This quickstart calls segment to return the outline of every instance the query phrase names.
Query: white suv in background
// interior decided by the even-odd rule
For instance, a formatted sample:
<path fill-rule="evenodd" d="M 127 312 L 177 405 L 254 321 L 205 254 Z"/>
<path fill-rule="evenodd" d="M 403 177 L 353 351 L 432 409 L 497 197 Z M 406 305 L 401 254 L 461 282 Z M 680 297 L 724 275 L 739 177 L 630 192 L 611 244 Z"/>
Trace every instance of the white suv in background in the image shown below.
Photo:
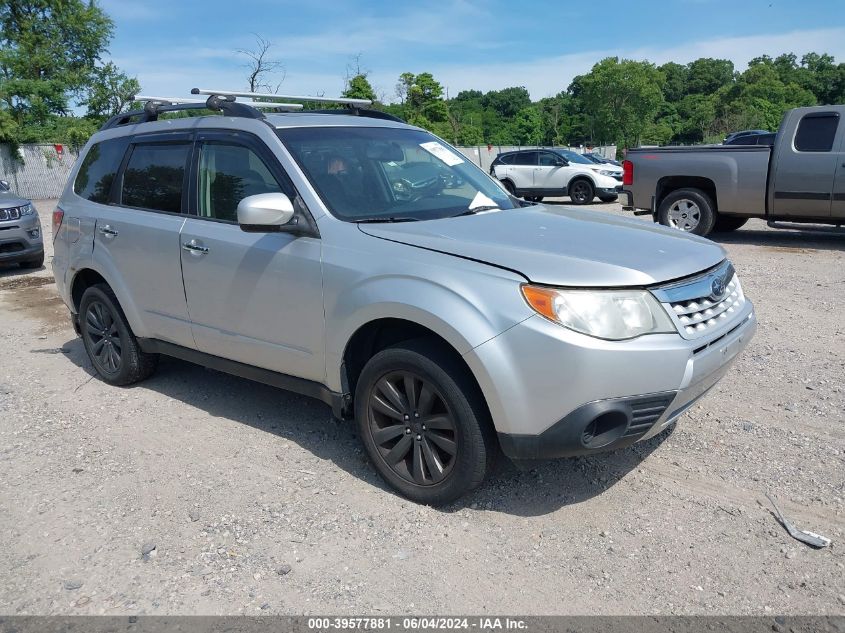
<path fill-rule="evenodd" d="M 558 149 L 533 149 L 502 153 L 496 157 L 491 167 L 491 172 L 511 194 L 538 202 L 545 196 L 569 196 L 573 204 L 590 204 L 597 195 L 602 202 L 611 202 L 616 200 L 622 185 L 622 168 L 613 165 L 597 164 L 573 151 Z"/>

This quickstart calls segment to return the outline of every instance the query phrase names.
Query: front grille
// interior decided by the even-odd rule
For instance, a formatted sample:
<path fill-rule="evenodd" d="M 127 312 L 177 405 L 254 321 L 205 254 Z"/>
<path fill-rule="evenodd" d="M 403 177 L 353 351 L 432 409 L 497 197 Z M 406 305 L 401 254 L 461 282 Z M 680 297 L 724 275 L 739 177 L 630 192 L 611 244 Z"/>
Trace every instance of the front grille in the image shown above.
<path fill-rule="evenodd" d="M 726 323 L 734 313 L 741 309 L 745 302 L 744 296 L 737 277 L 735 273 L 726 289 L 722 298 L 703 297 L 687 301 L 682 301 L 670 304 L 678 323 L 690 338 L 702 336 L 722 324 Z"/>
<path fill-rule="evenodd" d="M 20 207 L 13 207 L 15 208 L 0 209 L 0 221 L 15 220 L 20 219 L 21 215 Z"/>
<path fill-rule="evenodd" d="M 643 435 L 650 430 L 653 426 L 660 418 L 674 398 L 676 394 L 674 392 L 666 394 L 658 394 L 629 401 L 632 413 L 631 421 L 625 433 L 624 437 L 637 437 Z"/>
<path fill-rule="evenodd" d="M 730 262 L 726 261 L 714 269 L 692 279 L 653 290 L 655 297 L 663 304 L 681 335 L 687 339 L 696 339 L 717 331 L 733 322 L 734 317 L 740 314 L 746 302 L 741 285 Z"/>

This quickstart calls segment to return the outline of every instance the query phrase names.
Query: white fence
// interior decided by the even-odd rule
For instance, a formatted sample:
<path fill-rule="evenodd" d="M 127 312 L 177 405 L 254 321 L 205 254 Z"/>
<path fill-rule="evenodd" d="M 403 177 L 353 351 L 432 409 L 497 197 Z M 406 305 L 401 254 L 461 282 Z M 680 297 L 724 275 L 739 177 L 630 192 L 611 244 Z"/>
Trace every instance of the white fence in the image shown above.
<path fill-rule="evenodd" d="M 34 199 L 60 198 L 71 169 L 78 155 L 77 151 L 67 146 L 47 144 L 29 144 L 19 146 L 16 157 L 8 145 L 0 145 L 0 179 L 8 181 L 14 192 L 23 197 Z M 499 153 L 522 149 L 536 149 L 536 146 L 503 146 L 481 145 L 469 147 L 457 147 L 465 156 L 484 170 L 488 172 L 492 162 Z M 617 146 L 592 147 L 593 152 L 615 159 Z M 562 148 L 581 152 L 581 148 Z"/>
<path fill-rule="evenodd" d="M 19 196 L 31 199 L 47 199 L 60 197 L 66 183 L 70 171 L 78 155 L 77 151 L 65 145 L 41 144 L 28 144 L 19 146 L 14 156 L 10 145 L 0 145 L 0 179 L 8 181 L 14 192 Z"/>

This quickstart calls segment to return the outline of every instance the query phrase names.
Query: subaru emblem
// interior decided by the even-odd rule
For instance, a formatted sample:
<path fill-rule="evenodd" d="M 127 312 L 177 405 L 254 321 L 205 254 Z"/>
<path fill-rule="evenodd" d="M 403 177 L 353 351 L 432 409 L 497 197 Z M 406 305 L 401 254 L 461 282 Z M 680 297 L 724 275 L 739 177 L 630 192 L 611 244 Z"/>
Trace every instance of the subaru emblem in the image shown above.
<path fill-rule="evenodd" d="M 713 279 L 711 286 L 712 294 L 713 297 L 718 298 L 724 294 L 725 290 L 725 283 L 723 278 L 719 277 Z"/>

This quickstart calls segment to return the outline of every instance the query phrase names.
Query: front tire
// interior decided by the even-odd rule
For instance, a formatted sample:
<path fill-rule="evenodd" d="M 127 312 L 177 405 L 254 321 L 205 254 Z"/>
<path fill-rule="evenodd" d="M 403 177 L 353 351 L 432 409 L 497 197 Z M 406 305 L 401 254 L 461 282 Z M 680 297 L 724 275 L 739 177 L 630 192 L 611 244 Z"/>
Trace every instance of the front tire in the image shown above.
<path fill-rule="evenodd" d="M 568 189 L 568 194 L 572 203 L 578 205 L 583 205 L 591 203 L 595 196 L 595 191 L 591 182 L 585 179 L 579 179 L 572 183 L 571 183 Z"/>
<path fill-rule="evenodd" d="M 465 366 L 444 347 L 429 339 L 417 339 L 380 351 L 369 360 L 358 379 L 355 391 L 355 411 L 360 437 L 375 468 L 386 483 L 413 502 L 431 505 L 442 505 L 453 501 L 480 485 L 493 463 L 497 450 L 495 436 L 483 398 Z"/>
<path fill-rule="evenodd" d="M 701 236 L 705 236 L 713 230 L 716 217 L 713 203 L 708 195 L 699 189 L 689 188 L 684 188 L 672 192 L 666 196 L 660 204 L 658 210 L 658 221 L 662 224 Z"/>
<path fill-rule="evenodd" d="M 79 321 L 84 346 L 91 362 L 100 378 L 109 384 L 121 386 L 131 384 L 149 377 L 155 370 L 158 359 L 158 354 L 149 354 L 142 351 L 111 288 L 104 284 L 97 284 L 86 289 L 81 298 L 79 312 Z"/>

